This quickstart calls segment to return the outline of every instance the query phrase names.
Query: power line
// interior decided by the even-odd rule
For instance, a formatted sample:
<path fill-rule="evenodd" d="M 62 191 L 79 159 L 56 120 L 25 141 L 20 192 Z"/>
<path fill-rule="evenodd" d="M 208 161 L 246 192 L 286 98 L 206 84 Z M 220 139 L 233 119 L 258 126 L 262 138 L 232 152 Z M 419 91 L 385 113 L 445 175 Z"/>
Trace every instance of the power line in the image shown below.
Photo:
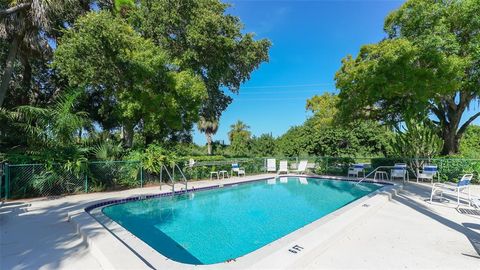
<path fill-rule="evenodd" d="M 334 85 L 333 81 L 332 83 L 326 83 L 308 84 L 299 84 L 293 85 L 295 84 L 289 85 L 279 85 L 261 86 L 250 86 L 240 87 L 240 89 L 253 89 L 272 88 L 283 88 L 300 87 L 304 87 L 323 86 L 329 86 Z"/>
<path fill-rule="evenodd" d="M 257 92 L 241 92 L 237 95 L 232 95 L 232 97 L 236 97 L 244 95 L 249 95 L 256 94 L 254 95 L 269 94 L 287 94 L 306 93 L 310 93 L 314 94 L 315 93 L 319 93 L 319 94 L 327 91 L 328 92 L 333 92 L 336 90 L 329 90 L 331 89 L 325 90 L 312 89 L 310 90 L 300 90 L 280 91 L 269 91 L 265 92 L 261 91 Z"/>

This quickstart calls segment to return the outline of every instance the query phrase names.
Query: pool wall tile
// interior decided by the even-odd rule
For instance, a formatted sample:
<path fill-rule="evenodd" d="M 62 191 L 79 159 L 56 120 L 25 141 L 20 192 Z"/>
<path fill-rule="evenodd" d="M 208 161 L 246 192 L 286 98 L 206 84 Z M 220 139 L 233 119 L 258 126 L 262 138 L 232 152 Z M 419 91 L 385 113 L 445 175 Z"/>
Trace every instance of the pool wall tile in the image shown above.
<path fill-rule="evenodd" d="M 267 180 L 273 177 L 264 177 L 266 178 L 255 179 L 243 181 L 232 183 L 228 183 L 221 185 L 216 185 L 204 187 L 197 188 L 193 188 L 186 190 L 147 195 L 142 195 L 123 199 L 111 200 L 91 205 L 84 208 L 84 212 L 90 213 L 93 209 L 104 206 L 141 200 L 155 198 L 171 196 L 179 195 L 197 191 L 202 191 L 216 189 L 224 187 L 228 187 L 245 184 L 258 181 L 262 181 Z M 331 177 L 324 177 L 303 175 L 304 177 L 320 179 L 325 179 L 342 181 L 355 182 L 360 182 L 360 180 L 356 179 L 346 179 Z M 381 181 L 364 180 L 363 182 L 368 183 L 381 184 L 386 186 L 388 185 L 392 185 L 394 184 Z M 295 175 L 293 176 L 286 176 L 289 177 L 299 177 Z"/>

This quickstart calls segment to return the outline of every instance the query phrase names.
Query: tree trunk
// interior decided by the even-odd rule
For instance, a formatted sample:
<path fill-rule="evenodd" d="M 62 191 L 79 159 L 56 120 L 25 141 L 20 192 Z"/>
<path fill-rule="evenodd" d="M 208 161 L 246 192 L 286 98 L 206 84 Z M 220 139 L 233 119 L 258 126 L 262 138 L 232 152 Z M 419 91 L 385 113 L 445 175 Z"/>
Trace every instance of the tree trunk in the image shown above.
<path fill-rule="evenodd" d="M 23 37 L 23 33 L 20 34 L 15 36 L 12 41 L 9 48 L 9 52 L 7 58 L 5 66 L 5 69 L 3 73 L 1 82 L 0 87 L 0 107 L 2 106 L 7 92 L 14 67 L 14 64 L 18 50 L 20 41 Z"/>
<path fill-rule="evenodd" d="M 131 148 L 133 145 L 134 127 L 133 125 L 128 124 L 123 126 L 123 135 L 122 137 L 124 146 L 127 148 Z"/>
<path fill-rule="evenodd" d="M 145 143 L 148 147 L 148 145 L 153 143 L 154 141 L 154 137 L 152 135 L 146 134 L 145 137 Z"/>
<path fill-rule="evenodd" d="M 32 68 L 27 55 L 21 55 L 22 63 L 24 68 L 22 76 L 22 88 L 24 92 L 25 93 L 21 95 L 20 101 L 17 105 L 26 105 L 31 104 L 32 101 L 36 99 L 36 97 L 32 96 L 31 86 L 32 74 Z"/>
<path fill-rule="evenodd" d="M 456 131 L 444 130 L 442 135 L 443 143 L 443 148 L 441 154 L 444 155 L 450 155 L 457 154 L 459 151 L 459 138 Z"/>
<path fill-rule="evenodd" d="M 208 155 L 211 155 L 212 153 L 212 135 L 208 133 L 206 134 L 207 144 L 207 151 Z"/>
<path fill-rule="evenodd" d="M 441 152 L 442 155 L 449 155 L 458 154 L 460 141 L 467 128 L 476 118 L 480 116 L 480 112 L 475 114 L 468 119 L 461 125 L 459 125 L 465 110 L 472 101 L 479 96 L 475 93 L 471 93 L 467 91 L 460 91 L 458 95 L 446 98 L 432 107 L 432 112 L 436 115 L 439 120 L 440 136 L 443 141 L 443 148 Z M 458 97 L 458 103 L 455 102 L 455 97 Z"/>

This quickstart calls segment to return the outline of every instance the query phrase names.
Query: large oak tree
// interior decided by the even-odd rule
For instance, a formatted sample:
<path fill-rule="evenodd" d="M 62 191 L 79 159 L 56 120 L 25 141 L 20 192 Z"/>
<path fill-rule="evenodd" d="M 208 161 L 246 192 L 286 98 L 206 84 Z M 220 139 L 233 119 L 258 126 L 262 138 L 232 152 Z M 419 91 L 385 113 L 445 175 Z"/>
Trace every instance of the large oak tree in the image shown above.
<path fill-rule="evenodd" d="M 341 111 L 346 118 L 368 117 L 380 119 L 392 123 L 398 123 L 415 119 L 424 119 L 427 115 L 435 125 L 435 128 L 444 142 L 442 154 L 456 154 L 459 150 L 459 142 L 467 127 L 480 115 L 478 111 L 462 122 L 462 117 L 469 106 L 479 101 L 480 89 L 480 1 L 475 0 L 438 1 L 434 0 L 409 0 L 385 19 L 385 30 L 388 35 L 387 38 L 378 43 L 363 46 L 355 59 L 349 56 L 342 60 L 342 66 L 336 75 L 336 86 L 340 89 Z"/>
<path fill-rule="evenodd" d="M 203 79 L 207 88 L 208 96 L 201 109 L 201 115 L 208 119 L 219 119 L 221 114 L 232 101 L 231 97 L 224 92 L 225 87 L 234 93 L 238 92 L 241 84 L 250 78 L 250 74 L 263 62 L 268 61 L 268 51 L 271 45 L 270 41 L 266 39 L 255 40 L 253 33 L 243 33 L 243 26 L 239 18 L 226 13 L 229 5 L 217 0 L 165 0 L 161 1 L 153 0 L 140 0 L 137 15 L 132 21 L 136 22 L 137 27 L 144 37 L 150 38 L 157 44 L 165 49 L 170 55 L 176 59 L 181 69 L 191 69 Z"/>

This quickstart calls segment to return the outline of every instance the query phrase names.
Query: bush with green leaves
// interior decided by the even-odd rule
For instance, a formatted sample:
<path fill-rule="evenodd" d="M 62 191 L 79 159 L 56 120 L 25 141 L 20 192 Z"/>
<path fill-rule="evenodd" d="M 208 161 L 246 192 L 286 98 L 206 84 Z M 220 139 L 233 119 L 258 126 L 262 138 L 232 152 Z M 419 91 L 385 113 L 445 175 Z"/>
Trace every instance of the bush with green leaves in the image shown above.
<path fill-rule="evenodd" d="M 460 155 L 463 157 L 480 159 L 480 126 L 478 125 L 472 125 L 467 128 L 467 129 L 460 142 Z"/>

